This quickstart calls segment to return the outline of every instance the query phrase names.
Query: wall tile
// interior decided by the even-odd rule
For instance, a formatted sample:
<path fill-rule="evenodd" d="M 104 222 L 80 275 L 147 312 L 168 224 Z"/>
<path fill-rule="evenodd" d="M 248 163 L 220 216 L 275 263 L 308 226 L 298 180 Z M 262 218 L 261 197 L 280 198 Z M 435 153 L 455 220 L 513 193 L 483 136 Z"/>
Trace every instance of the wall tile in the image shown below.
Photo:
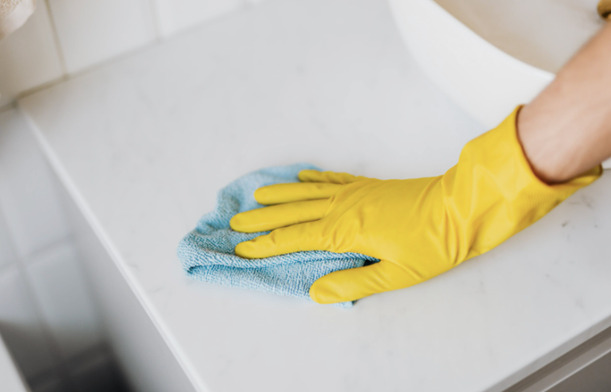
<path fill-rule="evenodd" d="M 0 107 L 12 101 L 17 94 L 24 91 L 56 79 L 62 76 L 61 64 L 54 40 L 47 8 L 44 1 L 37 1 L 37 8 L 35 12 L 23 26 L 11 35 L 0 41 L 0 95 Z"/>
<path fill-rule="evenodd" d="M 191 27 L 202 22 L 219 16 L 227 13 L 235 9 L 244 4 L 244 0 L 153 0 L 157 7 L 156 13 L 159 19 L 159 23 L 162 35 L 166 36 L 183 29 Z"/>
<path fill-rule="evenodd" d="M 27 271 L 37 300 L 46 323 L 59 346 L 62 356 L 67 359 L 84 351 L 89 347 L 102 343 L 102 333 L 98 318 L 79 263 L 78 256 L 71 242 L 64 242 L 36 255 L 27 267 Z"/>
<path fill-rule="evenodd" d="M 28 125 L 20 114 L 14 109 L 0 113 L 0 207 L 13 238 L 16 250 L 20 256 L 26 256 L 50 244 L 68 236 L 70 230 L 58 198 L 57 185 Z"/>
<path fill-rule="evenodd" d="M 26 386 L 22 374 L 5 344 L 1 336 L 0 337 L 0 378 L 3 391 L 20 392 L 28 392 L 29 390 Z"/>
<path fill-rule="evenodd" d="M 121 376 L 119 371 L 108 353 L 104 351 L 99 351 L 90 356 L 79 361 L 78 366 L 75 366 L 71 372 L 71 378 L 78 391 L 97 392 L 105 392 L 109 391 L 118 392 L 127 392 L 127 388 Z"/>
<path fill-rule="evenodd" d="M 3 270 L 0 276 L 0 331 L 6 344 L 26 378 L 30 377 L 53 367 L 56 361 L 45 338 L 44 331 L 37 314 L 33 301 L 29 294 L 25 281 L 16 267 Z"/>
<path fill-rule="evenodd" d="M 155 37 L 153 17 L 149 0 L 50 0 L 51 14 L 54 20 L 68 72 L 72 73 L 131 50 L 153 41 Z"/>
<path fill-rule="evenodd" d="M 43 380 L 38 380 L 30 385 L 32 392 L 73 392 L 73 388 L 72 388 L 63 380 L 59 377 L 55 375 L 51 375 Z"/>
<path fill-rule="evenodd" d="M 11 238 L 3 216 L 2 211 L 0 211 L 0 271 L 6 266 L 15 261 L 16 261 L 16 258 L 12 243 L 11 242 Z"/>

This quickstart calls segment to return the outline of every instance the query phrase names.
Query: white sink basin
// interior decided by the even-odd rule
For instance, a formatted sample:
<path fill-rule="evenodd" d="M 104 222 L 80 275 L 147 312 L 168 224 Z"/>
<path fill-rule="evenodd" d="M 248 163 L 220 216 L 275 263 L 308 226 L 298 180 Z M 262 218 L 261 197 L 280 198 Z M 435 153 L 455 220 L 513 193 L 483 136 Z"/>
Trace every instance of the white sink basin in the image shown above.
<path fill-rule="evenodd" d="M 598 0 L 523 0 L 501 1 L 479 0 L 435 0 L 440 6 L 472 31 L 502 51 L 523 62 L 545 71 L 556 73 L 569 58 L 606 23 L 598 16 L 597 7 Z"/>
<path fill-rule="evenodd" d="M 461 107 L 488 128 L 494 127 L 518 104 L 528 102 L 553 79 L 555 72 L 605 23 L 596 12 L 597 0 L 525 0 L 503 1 L 475 0 L 390 0 L 391 8 L 398 27 L 409 49 L 426 74 Z M 604 167 L 611 167 L 608 160 Z"/>

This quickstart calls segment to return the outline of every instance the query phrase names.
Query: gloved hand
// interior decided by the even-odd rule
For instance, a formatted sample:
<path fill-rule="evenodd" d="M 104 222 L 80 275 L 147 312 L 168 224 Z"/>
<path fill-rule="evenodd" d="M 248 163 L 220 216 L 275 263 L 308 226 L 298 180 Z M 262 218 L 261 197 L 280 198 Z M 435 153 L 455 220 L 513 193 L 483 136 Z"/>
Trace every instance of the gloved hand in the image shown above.
<path fill-rule="evenodd" d="M 236 245 L 235 253 L 246 258 L 260 258 L 300 251 L 323 250 L 334 252 L 355 252 L 378 258 L 380 262 L 363 267 L 334 272 L 318 279 L 310 288 L 310 298 L 319 303 L 332 303 L 354 300 L 376 293 L 408 287 L 436 276 L 470 258 L 486 252 L 537 220 L 578 189 L 589 184 L 599 177 L 602 171 L 600 166 L 569 182 L 556 185 L 548 185 L 540 181 L 533 173 L 518 141 L 516 129 L 517 109 L 496 128 L 471 141 L 463 148 L 458 163 L 441 176 L 403 180 L 381 180 L 340 173 L 305 170 L 299 173 L 300 183 L 270 185 L 256 190 L 255 197 L 259 203 L 271 206 L 238 214 L 231 219 L 231 226 L 235 231 L 252 232 L 274 230 L 270 233 Z"/>

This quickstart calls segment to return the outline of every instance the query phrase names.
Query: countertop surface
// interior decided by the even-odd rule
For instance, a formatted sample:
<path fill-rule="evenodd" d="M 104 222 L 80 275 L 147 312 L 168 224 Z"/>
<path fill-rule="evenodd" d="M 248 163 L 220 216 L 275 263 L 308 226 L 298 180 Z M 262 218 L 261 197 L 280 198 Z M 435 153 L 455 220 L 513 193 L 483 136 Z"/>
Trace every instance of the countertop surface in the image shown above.
<path fill-rule="evenodd" d="M 590 187 L 579 192 L 540 221 L 493 250 L 419 286 L 365 298 L 349 309 L 318 305 L 313 302 L 203 283 L 186 277 L 176 257 L 176 244 L 215 203 L 216 191 L 236 177 L 261 167 L 307 161 L 324 168 L 383 178 L 403 178 L 440 174 L 455 163 L 463 143 L 486 130 L 469 118 L 426 78 L 403 46 L 385 3 L 374 0 L 270 0 L 98 67 L 21 100 L 19 106 L 36 127 L 49 158 L 186 372 L 202 391 L 478 391 L 503 389 L 611 325 L 611 176 L 606 175 Z"/>

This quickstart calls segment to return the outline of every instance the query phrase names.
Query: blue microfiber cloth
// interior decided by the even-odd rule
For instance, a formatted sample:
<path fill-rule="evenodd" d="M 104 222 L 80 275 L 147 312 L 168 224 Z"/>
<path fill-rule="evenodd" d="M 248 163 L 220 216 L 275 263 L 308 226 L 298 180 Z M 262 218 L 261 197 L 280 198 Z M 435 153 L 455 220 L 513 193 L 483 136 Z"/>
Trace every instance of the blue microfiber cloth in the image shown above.
<path fill-rule="evenodd" d="M 309 289 L 315 280 L 331 272 L 365 265 L 379 260 L 368 256 L 354 253 L 336 253 L 324 251 L 309 251 L 251 260 L 235 256 L 234 249 L 238 243 L 252 239 L 267 232 L 252 233 L 248 234 L 236 232 L 230 229 L 229 221 L 237 213 L 263 207 L 255 201 L 253 194 L 256 189 L 262 186 L 280 183 L 298 182 L 297 172 L 304 169 L 318 169 L 310 164 L 297 164 L 288 166 L 265 168 L 246 175 L 234 181 L 219 192 L 215 210 L 203 216 L 194 230 L 187 234 L 178 246 L 178 256 L 187 274 L 201 280 L 228 286 L 254 289 L 282 295 L 290 295 L 310 300 Z M 345 307 L 352 306 L 352 302 L 346 302 L 339 305 Z"/>

